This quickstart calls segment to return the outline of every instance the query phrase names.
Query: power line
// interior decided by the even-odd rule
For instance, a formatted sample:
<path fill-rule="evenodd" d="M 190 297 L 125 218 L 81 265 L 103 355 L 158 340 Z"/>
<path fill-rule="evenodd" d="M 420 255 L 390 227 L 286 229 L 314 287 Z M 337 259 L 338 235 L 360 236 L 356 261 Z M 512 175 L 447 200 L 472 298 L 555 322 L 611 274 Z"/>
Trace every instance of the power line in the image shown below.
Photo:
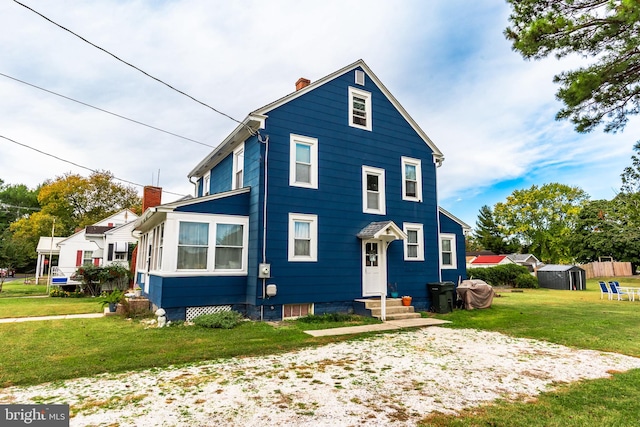
<path fill-rule="evenodd" d="M 46 92 L 80 104 L 117 117 L 164 133 L 180 138 L 208 147 L 215 148 L 215 146 L 208 144 L 164 130 L 124 116 L 109 111 L 89 104 L 69 97 L 36 85 L 2 73 L 0 75 L 13 80 Z"/>
<path fill-rule="evenodd" d="M 181 94 L 219 114 L 247 128 L 251 135 L 255 136 L 256 132 L 247 125 L 229 115 L 218 110 L 211 106 L 180 90 L 158 78 L 152 75 L 132 64 L 122 59 L 105 49 L 95 44 L 67 28 L 59 24 L 32 8 L 16 0 L 13 0 L 14 2 L 38 15 L 51 23 L 75 36 L 90 45 L 102 51 L 128 66 L 140 72 L 150 78 Z"/>
<path fill-rule="evenodd" d="M 24 147 L 45 155 L 70 164 L 83 169 L 90 171 L 94 173 L 99 173 L 99 171 L 79 164 L 69 160 L 64 159 L 55 155 L 45 152 L 41 150 L 19 142 L 7 137 L 0 135 L 0 137 L 13 143 Z M 114 179 L 130 184 L 141 187 L 145 188 L 145 185 L 137 183 L 124 179 L 113 176 Z M 163 189 L 163 192 L 174 195 L 179 196 L 184 196 L 186 195 L 167 191 Z"/>

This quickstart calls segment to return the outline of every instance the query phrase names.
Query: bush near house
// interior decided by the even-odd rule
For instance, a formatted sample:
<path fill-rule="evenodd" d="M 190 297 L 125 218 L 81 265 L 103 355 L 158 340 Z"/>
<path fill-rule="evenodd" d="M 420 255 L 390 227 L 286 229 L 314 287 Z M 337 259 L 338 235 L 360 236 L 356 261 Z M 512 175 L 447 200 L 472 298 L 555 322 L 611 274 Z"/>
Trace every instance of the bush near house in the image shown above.
<path fill-rule="evenodd" d="M 105 286 L 110 288 L 107 290 L 116 290 L 125 291 L 128 287 L 131 274 L 128 268 L 118 264 L 112 264 L 104 267 L 100 267 L 92 265 L 84 265 L 78 268 L 72 277 L 73 278 L 82 282 L 84 292 L 92 296 L 99 296 Z"/>
<path fill-rule="evenodd" d="M 536 284 L 535 286 L 531 286 L 533 283 L 527 279 L 521 279 L 520 282 L 523 285 L 528 285 L 523 287 L 537 287 L 537 279 L 532 277 L 526 267 L 515 264 L 505 264 L 487 268 L 475 268 L 467 269 L 467 277 L 470 278 L 482 280 L 493 286 L 520 287 L 517 280 L 519 276 L 526 275 L 531 277 L 535 280 Z"/>
<path fill-rule="evenodd" d="M 209 328 L 231 329 L 240 324 L 243 320 L 243 316 L 239 313 L 235 311 L 225 311 L 216 313 L 201 315 L 193 319 L 193 323 L 198 326 Z"/>

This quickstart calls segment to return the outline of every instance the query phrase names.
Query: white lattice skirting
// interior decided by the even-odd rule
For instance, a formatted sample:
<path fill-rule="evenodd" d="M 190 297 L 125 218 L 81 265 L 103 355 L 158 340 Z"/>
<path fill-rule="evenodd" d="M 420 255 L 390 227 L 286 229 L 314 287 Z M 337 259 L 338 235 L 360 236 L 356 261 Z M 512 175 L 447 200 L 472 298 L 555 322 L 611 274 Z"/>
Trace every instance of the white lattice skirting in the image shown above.
<path fill-rule="evenodd" d="M 209 306 L 191 307 L 187 307 L 186 312 L 186 321 L 192 321 L 194 318 L 204 314 L 211 314 L 233 310 L 231 305 L 220 305 L 218 306 Z"/>

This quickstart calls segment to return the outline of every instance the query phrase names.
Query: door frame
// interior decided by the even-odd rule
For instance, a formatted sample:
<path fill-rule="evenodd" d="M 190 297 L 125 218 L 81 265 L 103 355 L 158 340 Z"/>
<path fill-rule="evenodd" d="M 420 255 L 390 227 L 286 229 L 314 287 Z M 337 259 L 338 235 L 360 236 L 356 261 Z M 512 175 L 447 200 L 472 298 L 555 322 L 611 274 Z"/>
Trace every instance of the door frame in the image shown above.
<path fill-rule="evenodd" d="M 362 297 L 380 296 L 381 293 L 386 293 L 386 286 L 388 269 L 387 266 L 387 245 L 385 241 L 381 239 L 366 239 L 361 241 L 361 258 L 362 280 L 361 278 L 362 293 Z M 378 263 L 377 267 L 379 271 L 378 278 L 378 283 L 376 287 L 374 283 L 368 283 L 366 269 L 371 267 L 366 267 L 366 247 L 367 243 L 376 243 L 378 247 Z"/>

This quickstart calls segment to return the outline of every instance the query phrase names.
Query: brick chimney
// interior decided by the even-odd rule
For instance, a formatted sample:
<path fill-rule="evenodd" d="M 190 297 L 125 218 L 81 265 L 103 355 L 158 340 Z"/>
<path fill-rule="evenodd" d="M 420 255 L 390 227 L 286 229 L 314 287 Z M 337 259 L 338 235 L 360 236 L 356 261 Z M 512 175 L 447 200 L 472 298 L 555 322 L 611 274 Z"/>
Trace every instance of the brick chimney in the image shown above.
<path fill-rule="evenodd" d="M 162 189 L 161 187 L 149 186 L 145 186 L 143 190 L 142 205 L 142 212 L 144 213 L 148 208 L 155 207 L 161 205 Z"/>
<path fill-rule="evenodd" d="M 296 83 L 296 91 L 300 90 L 306 87 L 311 83 L 309 79 L 303 78 L 301 77 Z"/>

